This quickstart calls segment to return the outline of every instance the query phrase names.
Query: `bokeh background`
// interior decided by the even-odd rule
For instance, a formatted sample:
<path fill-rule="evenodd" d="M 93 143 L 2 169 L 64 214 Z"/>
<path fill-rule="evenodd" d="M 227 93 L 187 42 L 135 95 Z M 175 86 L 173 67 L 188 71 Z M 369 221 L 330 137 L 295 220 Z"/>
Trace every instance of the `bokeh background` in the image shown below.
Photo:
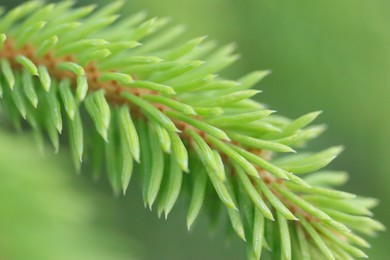
<path fill-rule="evenodd" d="M 222 44 L 233 42 L 237 43 L 237 52 L 243 56 L 233 67 L 226 70 L 224 75 L 234 78 L 239 77 L 252 70 L 270 69 L 274 72 L 257 86 L 264 91 L 257 98 L 285 116 L 294 117 L 316 110 L 325 111 L 316 122 L 328 124 L 328 129 L 320 139 L 311 143 L 313 150 L 343 143 L 347 149 L 330 167 L 350 172 L 350 182 L 344 189 L 362 195 L 379 198 L 382 204 L 374 210 L 375 217 L 390 228 L 390 119 L 390 0 L 331 0 L 327 1 L 239 0 L 129 0 L 122 13 L 132 13 L 145 10 L 152 16 L 171 17 L 175 23 L 188 25 L 187 37 L 206 35 Z M 57 156 L 44 157 L 37 155 L 30 138 L 17 136 L 4 129 L 0 134 L 0 173 L 8 172 L 0 183 L 0 217 L 9 212 L 7 222 L 0 218 L 0 252 L 8 252 L 16 259 L 47 259 L 49 252 L 64 243 L 69 250 L 58 250 L 59 259 L 244 259 L 243 245 L 235 238 L 225 239 L 223 225 L 212 233 L 204 217 L 189 234 L 185 229 L 185 203 L 176 207 L 168 220 L 159 220 L 156 215 L 143 208 L 139 191 L 133 182 L 132 192 L 124 198 L 113 198 L 105 182 L 95 184 L 87 177 L 74 175 L 65 149 Z M 372 246 L 368 253 L 372 259 L 385 259 L 389 254 L 390 234 L 386 232 L 371 240 Z M 11 225 L 29 220 L 35 227 L 25 236 L 22 229 L 16 230 Z M 61 223 L 65 220 L 68 231 L 43 231 L 54 228 L 46 223 Z M 31 248 L 35 258 L 23 256 L 18 248 Z M 41 203 L 29 201 L 38 193 L 49 188 L 46 196 L 36 197 Z M 22 1 L 0 0 L 1 5 L 13 6 Z M 60 213 L 53 214 L 43 208 L 55 205 Z M 31 215 L 24 205 L 28 205 L 41 214 Z M 10 151 L 16 152 L 17 161 L 8 160 Z M 5 205 L 11 204 L 21 209 L 11 212 Z M 78 1 L 78 6 L 83 4 L 108 1 Z M 87 257 L 89 251 L 103 258 Z M 34 237 L 42 239 L 47 246 L 43 247 Z M 16 183 L 11 190 L 5 183 Z M 32 178 L 31 169 L 35 169 L 36 178 Z M 19 157 L 20 150 L 27 154 Z M 96 242 L 96 237 L 105 238 Z M 26 175 L 29 179 L 19 178 Z"/>

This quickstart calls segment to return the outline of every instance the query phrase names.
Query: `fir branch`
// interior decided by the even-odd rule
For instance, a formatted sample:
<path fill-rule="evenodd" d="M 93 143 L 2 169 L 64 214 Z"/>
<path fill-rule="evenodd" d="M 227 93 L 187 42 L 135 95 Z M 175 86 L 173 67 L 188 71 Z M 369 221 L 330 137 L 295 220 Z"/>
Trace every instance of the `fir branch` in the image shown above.
<path fill-rule="evenodd" d="M 273 249 L 273 256 L 281 255 L 284 260 L 298 255 L 303 259 L 314 257 L 326 259 L 364 257 L 364 253 L 358 248 L 369 245 L 356 232 L 371 235 L 385 227 L 370 217 L 369 205 L 354 195 L 335 190 L 331 187 L 345 181 L 338 172 L 319 172 L 342 151 L 338 146 L 315 154 L 298 153 L 290 156 L 309 140 L 318 136 L 323 130 L 323 126 L 307 127 L 320 113 L 311 113 L 294 120 L 275 115 L 262 104 L 250 98 L 260 92 L 250 88 L 270 73 L 266 70 L 251 73 L 235 81 L 222 78 L 215 75 L 237 59 L 232 44 L 218 49 L 201 37 L 176 46 L 178 27 L 162 31 L 167 21 L 153 18 L 145 21 L 143 13 L 119 19 L 116 13 L 123 5 L 120 0 L 95 11 L 93 5 L 74 9 L 70 0 L 57 4 L 45 5 L 39 1 L 30 1 L 12 10 L 0 17 L 0 54 L 1 72 L 0 85 L 1 107 L 17 129 L 22 129 L 21 122 L 25 119 L 41 141 L 45 132 L 58 152 L 62 132 L 69 133 L 69 143 L 76 167 L 80 171 L 83 158 L 90 162 L 86 168 L 99 177 L 102 164 L 107 165 L 107 176 L 116 194 L 126 192 L 134 169 L 143 179 L 144 203 L 151 208 L 157 202 L 158 215 L 169 214 L 183 189 L 190 189 L 191 199 L 186 225 L 191 228 L 203 205 L 217 195 L 226 208 L 233 229 L 247 244 L 249 259 L 260 259 L 262 248 Z M 190 187 L 181 187 L 187 171 L 190 176 Z M 313 173 L 307 176 L 297 175 Z"/>

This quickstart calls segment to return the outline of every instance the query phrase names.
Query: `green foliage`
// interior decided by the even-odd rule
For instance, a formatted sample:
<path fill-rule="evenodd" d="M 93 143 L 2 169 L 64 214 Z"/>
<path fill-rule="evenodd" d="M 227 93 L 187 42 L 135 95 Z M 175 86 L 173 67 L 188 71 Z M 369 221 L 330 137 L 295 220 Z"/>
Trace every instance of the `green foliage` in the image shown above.
<path fill-rule="evenodd" d="M 64 1 L 58 4 L 44 5 L 39 1 L 32 1 L 18 7 L 0 18 L 1 45 L 0 56 L 2 77 L 0 84 L 3 112 L 18 130 L 23 128 L 22 122 L 25 118 L 40 141 L 45 131 L 58 152 L 62 132 L 66 132 L 76 168 L 80 171 L 83 158 L 86 162 L 85 171 L 93 169 L 95 176 L 99 176 L 101 166 L 106 165 L 108 179 L 116 194 L 127 191 L 133 170 L 142 177 L 144 203 L 151 208 L 156 202 L 158 214 L 169 214 L 180 195 L 186 191 L 191 194 L 187 222 L 190 229 L 204 204 L 212 204 L 216 195 L 225 207 L 233 230 L 247 243 L 248 259 L 259 259 L 264 248 L 271 252 L 273 258 L 292 259 L 340 259 L 366 256 L 359 248 L 369 245 L 356 232 L 371 236 L 385 227 L 369 217 L 373 203 L 364 203 L 366 199 L 332 189 L 346 180 L 336 172 L 321 172 L 342 150 L 338 146 L 314 154 L 295 152 L 323 131 L 323 126 L 308 126 L 320 113 L 310 113 L 295 120 L 275 115 L 262 104 L 250 99 L 260 91 L 250 89 L 270 72 L 264 71 L 251 73 L 235 81 L 215 75 L 237 59 L 232 45 L 217 49 L 203 37 L 177 44 L 177 29 L 164 29 L 168 20 L 147 19 L 141 14 L 119 19 L 116 13 L 122 4 L 119 0 L 96 11 L 92 7 L 72 8 L 72 1 Z M 181 185 L 187 172 L 190 176 L 189 185 Z M 216 218 L 215 209 L 209 209 L 212 218 Z"/>

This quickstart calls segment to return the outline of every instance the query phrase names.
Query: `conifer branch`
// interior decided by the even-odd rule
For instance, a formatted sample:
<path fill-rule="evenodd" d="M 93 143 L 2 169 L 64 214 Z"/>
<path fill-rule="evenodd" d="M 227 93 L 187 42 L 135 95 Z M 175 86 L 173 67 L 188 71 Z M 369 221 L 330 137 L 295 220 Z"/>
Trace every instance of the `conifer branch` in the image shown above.
<path fill-rule="evenodd" d="M 30 1 L 14 9 L 0 17 L 0 63 L 1 67 L 0 90 L 2 112 L 20 130 L 25 119 L 41 141 L 47 135 L 58 152 L 61 137 L 66 131 L 76 167 L 80 172 L 83 159 L 87 159 L 86 171 L 92 171 L 95 177 L 99 177 L 102 164 L 107 166 L 107 176 L 116 194 L 126 191 L 134 171 L 142 176 L 144 204 L 152 208 L 156 203 L 158 215 L 168 216 L 183 189 L 190 189 L 191 196 L 186 226 L 191 228 L 203 205 L 217 195 L 225 208 L 233 230 L 247 243 L 248 259 L 259 259 L 263 248 L 271 250 L 275 258 L 279 254 L 285 259 L 309 259 L 311 255 L 317 259 L 347 259 L 366 256 L 359 247 L 367 247 L 368 243 L 354 232 L 371 235 L 385 227 L 371 218 L 370 208 L 376 205 L 375 201 L 332 189 L 346 180 L 344 173 L 321 171 L 342 151 L 338 146 L 314 154 L 295 152 L 309 140 L 315 138 L 324 130 L 323 126 L 308 126 L 320 113 L 310 113 L 294 120 L 275 115 L 262 104 L 250 98 L 260 92 L 250 88 L 270 73 L 266 71 L 253 72 L 237 80 L 229 80 L 215 75 L 237 59 L 232 44 L 215 50 L 214 43 L 205 42 L 205 37 L 193 39 L 178 45 L 174 43 L 179 35 L 177 27 L 165 29 L 167 20 L 154 18 L 146 21 L 143 13 L 119 19 L 117 13 L 123 2 L 117 1 L 95 11 L 95 6 L 72 8 L 73 1 L 45 5 L 39 1 Z M 190 187 L 182 187 L 183 179 L 189 179 Z"/>

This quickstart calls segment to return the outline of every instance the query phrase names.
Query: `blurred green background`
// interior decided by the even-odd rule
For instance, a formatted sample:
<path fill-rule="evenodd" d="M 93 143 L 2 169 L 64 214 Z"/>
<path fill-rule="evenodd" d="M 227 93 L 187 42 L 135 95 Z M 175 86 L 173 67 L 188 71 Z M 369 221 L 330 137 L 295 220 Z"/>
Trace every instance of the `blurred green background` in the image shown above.
<path fill-rule="evenodd" d="M 252 70 L 270 69 L 274 72 L 257 87 L 264 91 L 257 98 L 283 115 L 294 117 L 316 110 L 325 111 L 316 123 L 326 123 L 330 129 L 318 140 L 313 142 L 311 148 L 318 149 L 340 144 L 345 145 L 346 150 L 330 167 L 350 172 L 350 181 L 346 190 L 362 195 L 379 198 L 382 204 L 374 211 L 377 219 L 390 227 L 390 159 L 390 124 L 388 115 L 390 108 L 390 0 L 332 0 L 326 1 L 238 0 L 130 0 L 122 11 L 129 14 L 145 9 L 151 16 L 172 17 L 174 22 L 188 26 L 187 37 L 206 35 L 222 44 L 233 42 L 237 43 L 237 52 L 243 55 L 241 60 L 231 68 L 225 71 L 225 76 L 236 78 Z M 51 166 L 51 175 L 73 179 L 71 183 L 82 183 L 90 203 L 97 204 L 100 196 L 109 201 L 102 217 L 106 223 L 113 223 L 110 233 L 115 234 L 120 230 L 127 238 L 118 240 L 118 246 L 129 237 L 140 243 L 139 255 L 146 259 L 244 259 L 243 244 L 234 238 L 230 241 L 230 246 L 226 246 L 222 225 L 209 239 L 206 220 L 199 221 L 189 236 L 185 226 L 185 203 L 175 209 L 168 221 L 158 220 L 156 216 L 143 208 L 139 191 L 133 181 L 132 192 L 125 198 L 114 199 L 104 183 L 93 185 L 89 178 L 76 176 L 69 170 L 57 171 Z M 371 259 L 385 259 L 390 252 L 388 245 L 390 238 L 388 231 L 371 240 L 373 249 L 368 250 Z M 65 189 L 73 192 L 81 187 L 69 184 Z M 19 1 L 0 1 L 4 5 L 14 5 Z M 24 191 L 33 193 L 35 187 L 26 187 Z M 41 164 L 59 164 L 50 159 Z M 78 4 L 93 3 L 97 1 L 79 1 Z M 57 157 L 67 157 L 66 152 Z M 5 167 L 0 163 L 0 173 Z M 20 162 L 20 166 L 32 167 Z M 0 241 L 4 238 L 0 232 Z"/>

